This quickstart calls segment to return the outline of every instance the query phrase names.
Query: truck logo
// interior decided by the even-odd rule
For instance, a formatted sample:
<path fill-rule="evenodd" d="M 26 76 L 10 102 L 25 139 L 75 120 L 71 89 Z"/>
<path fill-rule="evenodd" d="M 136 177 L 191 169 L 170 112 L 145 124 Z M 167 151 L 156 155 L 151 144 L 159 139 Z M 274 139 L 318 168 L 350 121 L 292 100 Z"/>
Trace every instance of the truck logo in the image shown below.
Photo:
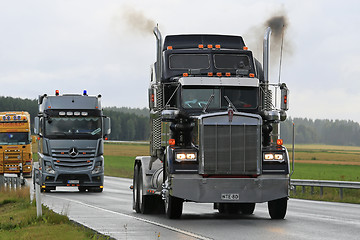
<path fill-rule="evenodd" d="M 79 152 L 77 148 L 73 147 L 71 148 L 70 148 L 69 152 L 68 152 L 70 156 L 70 157 L 75 158 L 78 154 Z"/>

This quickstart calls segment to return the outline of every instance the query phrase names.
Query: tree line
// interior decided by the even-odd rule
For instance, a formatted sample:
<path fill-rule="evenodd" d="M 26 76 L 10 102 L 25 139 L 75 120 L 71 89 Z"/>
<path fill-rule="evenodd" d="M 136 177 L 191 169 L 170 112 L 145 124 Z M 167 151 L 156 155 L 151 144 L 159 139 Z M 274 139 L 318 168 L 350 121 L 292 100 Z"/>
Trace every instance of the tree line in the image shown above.
<path fill-rule="evenodd" d="M 318 119 L 314 120 L 307 118 L 293 118 L 289 117 L 286 121 L 281 123 L 281 136 L 285 143 L 291 144 L 292 140 L 292 124 L 294 121 L 295 127 L 295 142 L 302 144 L 326 144 L 333 145 L 356 146 L 360 146 L 360 123 L 349 120 L 338 120 Z M 137 108 L 117 107 L 104 107 L 104 115 L 110 117 L 112 130 L 109 140 L 126 140 L 130 141 L 141 140 L 149 140 L 150 132 L 150 127 L 149 110 L 146 108 L 141 109 Z M 0 111 L 26 111 L 30 113 L 33 125 L 34 118 L 38 113 L 38 109 L 37 100 L 26 99 L 7 97 L 0 97 Z"/>
<path fill-rule="evenodd" d="M 322 120 L 318 119 L 314 120 L 306 118 L 288 118 L 285 122 L 281 123 L 280 130 L 281 136 L 285 143 L 292 143 L 292 122 L 295 126 L 295 143 L 306 144 L 322 144 L 331 145 L 354 146 L 360 146 L 360 127 L 359 123 L 349 120 L 327 120 L 329 119 Z"/>

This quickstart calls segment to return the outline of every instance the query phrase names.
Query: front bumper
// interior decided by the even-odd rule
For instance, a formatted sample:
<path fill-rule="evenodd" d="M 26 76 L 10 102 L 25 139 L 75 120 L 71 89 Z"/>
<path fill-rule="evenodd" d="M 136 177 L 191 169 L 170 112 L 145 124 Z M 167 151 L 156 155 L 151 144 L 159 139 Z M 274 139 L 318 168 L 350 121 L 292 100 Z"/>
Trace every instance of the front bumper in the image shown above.
<path fill-rule="evenodd" d="M 41 185 L 46 187 L 67 186 L 73 186 L 94 187 L 98 187 L 103 186 L 104 180 L 104 175 L 103 166 L 101 172 L 93 174 L 92 172 L 94 166 L 90 169 L 76 169 L 78 168 L 71 169 L 55 168 L 52 163 L 52 169 L 56 171 L 54 174 L 47 172 L 43 169 L 41 170 L 40 177 Z M 104 167 L 103 156 L 94 158 L 94 163 L 101 161 Z M 52 160 L 49 156 L 44 156 L 42 160 L 50 161 Z"/>
<path fill-rule="evenodd" d="M 289 177 L 286 175 L 281 175 L 261 176 L 257 178 L 203 178 L 202 176 L 193 174 L 181 175 L 177 174 L 172 176 L 170 187 L 171 185 L 170 194 L 173 196 L 187 200 L 196 202 L 209 203 L 258 203 L 265 202 L 286 197 L 288 197 Z M 223 200 L 221 196 L 224 194 L 238 194 L 239 198 L 235 200 Z"/>

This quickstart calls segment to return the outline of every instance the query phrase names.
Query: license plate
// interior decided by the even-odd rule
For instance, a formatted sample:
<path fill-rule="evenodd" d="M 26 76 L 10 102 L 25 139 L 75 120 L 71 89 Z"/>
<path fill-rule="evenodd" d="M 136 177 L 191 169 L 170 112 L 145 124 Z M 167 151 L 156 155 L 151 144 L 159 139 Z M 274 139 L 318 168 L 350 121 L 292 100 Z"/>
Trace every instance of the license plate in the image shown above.
<path fill-rule="evenodd" d="M 224 200 L 239 200 L 239 194 L 235 193 L 227 193 L 225 194 L 221 194 L 221 199 Z"/>
<path fill-rule="evenodd" d="M 79 184 L 79 180 L 68 180 L 67 183 L 70 184 Z"/>
<path fill-rule="evenodd" d="M 15 170 L 17 170 L 17 167 L 13 167 L 9 168 L 10 171 Z"/>

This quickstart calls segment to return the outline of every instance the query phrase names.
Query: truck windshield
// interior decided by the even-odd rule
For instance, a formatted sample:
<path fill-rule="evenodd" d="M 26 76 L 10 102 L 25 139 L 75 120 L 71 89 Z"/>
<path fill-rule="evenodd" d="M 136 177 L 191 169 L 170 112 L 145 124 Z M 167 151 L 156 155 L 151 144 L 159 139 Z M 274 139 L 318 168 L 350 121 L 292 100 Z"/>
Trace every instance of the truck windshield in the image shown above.
<path fill-rule="evenodd" d="M 96 139 L 101 138 L 101 117 L 49 117 L 45 122 L 45 136 L 49 138 L 55 138 L 62 139 L 60 138 L 75 139 Z"/>
<path fill-rule="evenodd" d="M 221 87 L 217 88 L 182 88 L 181 99 L 182 107 L 186 109 L 203 109 L 210 102 L 207 109 L 227 109 L 229 105 L 228 100 L 227 102 L 226 97 L 230 100 L 237 110 L 242 109 L 254 109 L 258 107 L 258 92 L 257 88 L 251 87 L 243 87 L 239 88 L 229 87 Z M 215 96 L 211 99 L 211 95 Z"/>
<path fill-rule="evenodd" d="M 250 68 L 250 61 L 248 56 L 247 55 L 233 54 L 215 54 L 214 57 L 214 63 L 216 68 L 219 69 L 245 69 L 249 70 Z"/>
<path fill-rule="evenodd" d="M 29 137 L 29 133 L 27 132 L 7 132 L 5 133 L 0 133 L 0 145 L 22 145 L 29 144 L 30 142 Z"/>
<path fill-rule="evenodd" d="M 169 57 L 169 68 L 172 69 L 207 69 L 211 66 L 210 65 L 209 55 L 205 54 L 174 54 Z"/>

